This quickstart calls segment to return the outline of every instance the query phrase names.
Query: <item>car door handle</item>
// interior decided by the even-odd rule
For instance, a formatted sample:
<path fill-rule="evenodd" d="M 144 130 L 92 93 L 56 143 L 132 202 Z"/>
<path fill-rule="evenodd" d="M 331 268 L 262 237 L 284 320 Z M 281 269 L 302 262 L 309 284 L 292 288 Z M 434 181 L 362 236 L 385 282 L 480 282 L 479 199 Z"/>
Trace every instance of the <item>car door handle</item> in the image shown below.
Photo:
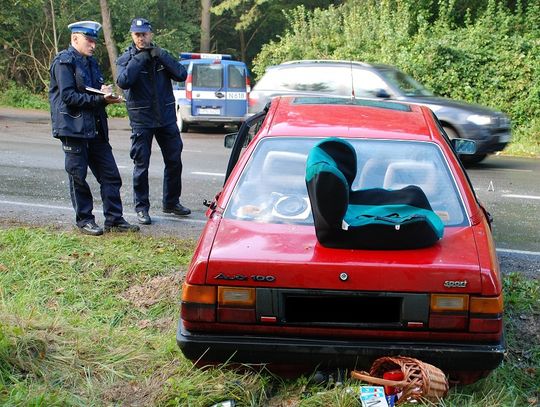
<path fill-rule="evenodd" d="M 223 98 L 225 96 L 224 93 L 220 92 L 217 92 L 215 93 L 216 97 L 221 98 Z"/>

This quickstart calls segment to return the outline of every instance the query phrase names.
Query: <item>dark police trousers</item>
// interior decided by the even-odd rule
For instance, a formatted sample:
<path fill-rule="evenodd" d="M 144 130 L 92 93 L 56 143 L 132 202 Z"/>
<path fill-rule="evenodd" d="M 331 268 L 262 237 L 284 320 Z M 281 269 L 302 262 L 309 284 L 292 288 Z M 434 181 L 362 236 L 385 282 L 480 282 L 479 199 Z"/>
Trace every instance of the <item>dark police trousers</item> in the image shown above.
<path fill-rule="evenodd" d="M 86 180 L 88 167 L 90 168 L 100 186 L 100 190 L 106 226 L 112 226 L 122 219 L 122 205 L 120 195 L 122 181 L 109 143 L 100 132 L 95 139 L 85 139 L 73 137 L 61 137 L 62 143 L 65 154 L 65 169 L 68 173 L 70 194 L 73 206 L 75 210 L 77 226 L 81 227 L 96 218 L 92 215 L 93 206 L 93 197 L 89 186 Z"/>
<path fill-rule="evenodd" d="M 131 140 L 132 144 L 131 148 L 130 155 L 134 163 L 133 178 L 134 202 L 136 211 L 148 211 L 150 207 L 149 196 L 149 189 L 148 172 L 150 160 L 152 143 L 154 135 L 161 150 L 164 162 L 163 196 L 162 201 L 163 207 L 173 207 L 178 203 L 181 194 L 182 184 L 181 180 L 182 168 L 181 154 L 183 145 L 176 122 L 170 125 L 158 128 L 145 128 L 133 129 Z"/>

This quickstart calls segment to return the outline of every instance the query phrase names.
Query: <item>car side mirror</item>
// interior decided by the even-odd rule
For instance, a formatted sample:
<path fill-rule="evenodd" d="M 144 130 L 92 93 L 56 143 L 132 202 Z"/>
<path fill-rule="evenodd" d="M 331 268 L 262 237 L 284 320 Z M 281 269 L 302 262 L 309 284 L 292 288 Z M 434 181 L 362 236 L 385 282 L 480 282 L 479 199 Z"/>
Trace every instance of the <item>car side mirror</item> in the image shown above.
<path fill-rule="evenodd" d="M 476 142 L 473 140 L 459 138 L 455 138 L 451 140 L 454 149 L 457 154 L 467 155 L 471 155 L 475 154 L 477 150 L 476 146 Z"/>
<path fill-rule="evenodd" d="M 238 134 L 237 132 L 233 132 L 235 133 L 230 133 L 225 135 L 224 138 L 224 147 L 228 149 L 231 149 L 234 145 L 236 138 Z"/>

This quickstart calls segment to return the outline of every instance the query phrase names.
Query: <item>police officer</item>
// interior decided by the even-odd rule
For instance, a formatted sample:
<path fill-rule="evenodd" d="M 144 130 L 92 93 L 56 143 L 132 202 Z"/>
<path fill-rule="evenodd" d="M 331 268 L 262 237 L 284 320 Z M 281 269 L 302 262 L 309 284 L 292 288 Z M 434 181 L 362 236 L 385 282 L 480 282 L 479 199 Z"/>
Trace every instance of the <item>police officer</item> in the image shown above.
<path fill-rule="evenodd" d="M 151 152 L 151 147 L 154 135 L 161 150 L 164 161 L 163 195 L 162 200 L 163 212 L 182 216 L 189 215 L 191 211 L 179 203 L 182 185 L 181 180 L 182 167 L 181 154 L 183 145 L 176 121 L 175 100 L 173 94 L 171 79 L 183 82 L 187 76 L 185 68 L 165 51 L 152 43 L 153 34 L 150 22 L 143 18 L 134 18 L 131 24 L 130 30 L 133 43 L 117 60 L 118 74 L 117 85 L 125 91 L 128 113 L 132 130 L 130 155 L 134 163 L 133 177 L 134 199 L 138 222 L 142 224 L 151 224 L 149 213 L 150 204 L 149 199 L 148 171 Z"/>
<path fill-rule="evenodd" d="M 71 32 L 71 46 L 56 55 L 50 67 L 50 79 L 49 96 L 53 136 L 61 140 L 65 158 L 65 169 L 68 174 L 71 200 L 76 214 L 76 224 L 82 233 L 95 236 L 103 234 L 104 230 L 96 224 L 93 209 L 93 197 L 86 179 L 89 167 L 99 184 L 103 206 L 105 231 L 139 231 L 139 226 L 130 224 L 123 218 L 122 205 L 120 196 L 121 178 L 109 143 L 107 117 L 105 105 L 122 102 L 122 99 L 114 95 L 110 86 L 106 86 L 96 60 L 92 56 L 95 50 L 100 24 L 92 21 L 81 21 L 68 25 Z"/>

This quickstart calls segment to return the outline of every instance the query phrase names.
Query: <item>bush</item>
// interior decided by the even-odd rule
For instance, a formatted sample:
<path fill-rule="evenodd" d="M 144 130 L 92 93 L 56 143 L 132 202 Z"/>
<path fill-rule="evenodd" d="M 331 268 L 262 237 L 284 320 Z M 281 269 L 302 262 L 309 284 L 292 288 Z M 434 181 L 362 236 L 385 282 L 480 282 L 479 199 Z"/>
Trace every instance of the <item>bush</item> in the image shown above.
<path fill-rule="evenodd" d="M 0 105 L 20 108 L 37 109 L 44 110 L 49 109 L 49 103 L 46 95 L 42 94 L 37 95 L 32 93 L 27 89 L 23 87 L 17 86 L 14 82 L 10 82 L 5 90 L 0 93 Z"/>

